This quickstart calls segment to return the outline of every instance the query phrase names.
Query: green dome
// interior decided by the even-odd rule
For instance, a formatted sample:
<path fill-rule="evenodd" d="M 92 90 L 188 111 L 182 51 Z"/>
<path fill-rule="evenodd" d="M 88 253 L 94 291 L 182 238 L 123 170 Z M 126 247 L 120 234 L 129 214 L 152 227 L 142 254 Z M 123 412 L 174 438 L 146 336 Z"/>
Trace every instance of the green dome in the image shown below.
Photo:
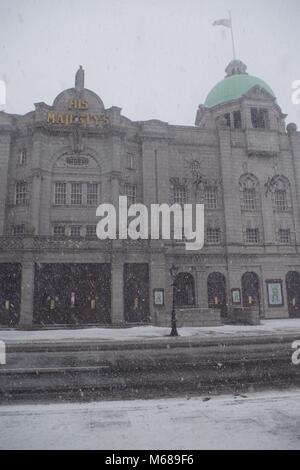
<path fill-rule="evenodd" d="M 215 86 L 208 95 L 204 104 L 206 107 L 211 108 L 218 105 L 235 100 L 237 100 L 255 86 L 259 86 L 265 90 L 275 98 L 274 92 L 264 81 L 257 77 L 249 75 L 245 73 L 238 73 L 234 74 L 231 74 L 224 79 Z M 228 69 L 233 62 L 231 62 L 226 70 Z"/>

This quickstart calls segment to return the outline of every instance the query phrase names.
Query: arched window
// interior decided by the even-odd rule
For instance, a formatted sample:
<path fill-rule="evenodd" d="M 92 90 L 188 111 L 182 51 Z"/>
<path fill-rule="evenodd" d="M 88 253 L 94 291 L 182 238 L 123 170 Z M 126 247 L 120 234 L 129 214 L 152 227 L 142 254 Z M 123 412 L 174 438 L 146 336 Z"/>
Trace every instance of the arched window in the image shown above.
<path fill-rule="evenodd" d="M 175 305 L 182 306 L 195 305 L 195 283 L 194 278 L 191 273 L 182 272 L 177 275 L 174 282 L 174 287 Z"/>
<path fill-rule="evenodd" d="M 259 184 L 257 180 L 254 175 L 246 174 L 248 175 L 243 175 L 240 179 L 241 201 L 241 206 L 243 210 L 249 210 L 251 211 L 259 209 L 259 195 L 258 197 Z"/>
<path fill-rule="evenodd" d="M 288 180 L 283 176 L 278 176 L 274 178 L 275 183 L 273 187 L 273 204 L 274 210 L 278 212 L 282 212 L 287 211 L 291 207 L 290 190 L 290 184 Z"/>

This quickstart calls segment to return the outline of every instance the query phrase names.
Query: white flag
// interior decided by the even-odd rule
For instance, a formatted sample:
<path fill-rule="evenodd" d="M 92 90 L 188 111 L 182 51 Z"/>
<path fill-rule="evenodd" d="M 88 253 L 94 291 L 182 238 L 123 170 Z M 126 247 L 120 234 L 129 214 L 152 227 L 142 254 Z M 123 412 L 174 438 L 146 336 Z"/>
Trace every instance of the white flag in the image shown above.
<path fill-rule="evenodd" d="M 223 19 L 222 19 L 214 21 L 213 26 L 221 25 L 222 26 L 226 27 L 231 28 L 231 20 L 227 18 Z"/>

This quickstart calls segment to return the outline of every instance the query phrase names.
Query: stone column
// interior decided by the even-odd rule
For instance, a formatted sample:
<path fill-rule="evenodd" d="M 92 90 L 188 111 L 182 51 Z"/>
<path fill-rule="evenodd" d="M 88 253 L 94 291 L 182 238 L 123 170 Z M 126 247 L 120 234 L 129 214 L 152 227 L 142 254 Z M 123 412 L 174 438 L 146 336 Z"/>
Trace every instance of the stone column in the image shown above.
<path fill-rule="evenodd" d="M 205 270 L 197 268 L 196 271 L 196 283 L 197 303 L 198 307 L 203 308 L 208 308 L 208 304 L 207 283 L 207 274 Z"/>
<path fill-rule="evenodd" d="M 123 275 L 123 253 L 114 253 L 111 257 L 111 319 L 113 325 L 119 325 L 124 324 L 124 303 L 123 288 L 124 284 Z M 121 243 L 118 239 L 112 243 L 114 245 L 117 243 Z"/>
<path fill-rule="evenodd" d="M 40 203 L 41 197 L 40 193 L 41 189 L 41 182 L 42 176 L 40 171 L 38 170 L 34 170 L 32 178 L 31 199 L 31 218 L 32 230 L 35 235 L 39 235 L 39 231 L 40 207 Z"/>
<path fill-rule="evenodd" d="M 41 180 L 42 176 L 40 168 L 40 159 L 42 151 L 43 143 L 43 136 L 41 133 L 37 132 L 34 136 L 32 154 L 32 173 L 30 193 L 30 205 L 31 217 L 29 231 L 39 235 L 40 206 L 41 194 Z"/>
<path fill-rule="evenodd" d="M 31 260 L 24 260 L 22 264 L 22 270 L 21 293 L 21 312 L 19 326 L 24 328 L 27 327 L 31 327 L 33 323 L 33 311 L 34 289 L 34 262 Z"/>
<path fill-rule="evenodd" d="M 149 295 L 150 309 L 151 323 L 156 324 L 159 319 L 158 317 L 163 314 L 169 309 L 170 311 L 170 305 L 167 304 L 166 291 L 166 273 L 165 254 L 161 248 L 163 244 L 161 241 L 151 241 L 152 249 L 157 248 L 161 252 L 152 253 L 150 262 L 149 266 L 150 270 L 150 284 Z M 153 293 L 154 289 L 164 289 L 165 297 L 165 306 L 155 306 L 154 304 Z"/>
<path fill-rule="evenodd" d="M 8 183 L 7 185 L 8 179 L 8 165 L 10 154 L 10 149 L 11 137 L 9 133 L 3 133 L 0 137 L 0 235 L 3 236 L 5 229 L 5 214 L 7 193 Z"/>

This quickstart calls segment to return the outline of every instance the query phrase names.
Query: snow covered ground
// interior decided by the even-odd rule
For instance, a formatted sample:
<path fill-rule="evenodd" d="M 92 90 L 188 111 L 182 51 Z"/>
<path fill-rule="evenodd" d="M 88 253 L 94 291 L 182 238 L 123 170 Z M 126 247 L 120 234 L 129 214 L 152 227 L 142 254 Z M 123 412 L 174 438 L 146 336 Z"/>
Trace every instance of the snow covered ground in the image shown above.
<path fill-rule="evenodd" d="M 45 341 L 62 340 L 66 341 L 79 340 L 101 340 L 106 341 L 147 340 L 165 338 L 170 332 L 170 328 L 150 326 L 140 326 L 138 327 L 117 329 L 115 328 L 92 328 L 28 331 L 6 330 L 0 330 L 0 340 L 7 342 L 12 341 Z M 261 325 L 254 326 L 232 325 L 225 325 L 217 327 L 186 327 L 178 329 L 180 336 L 185 337 L 214 338 L 229 336 L 243 336 L 266 335 L 285 333 L 300 334 L 300 318 L 298 319 L 272 320 L 266 320 L 262 321 Z"/>
<path fill-rule="evenodd" d="M 189 398 L 137 401 L 49 404 L 43 405 L 14 405 L 0 406 L 0 449 L 179 449 L 300 449 L 300 390 L 293 391 L 252 393 L 248 396 L 223 396 L 213 397 L 208 401 L 204 398 Z"/>

